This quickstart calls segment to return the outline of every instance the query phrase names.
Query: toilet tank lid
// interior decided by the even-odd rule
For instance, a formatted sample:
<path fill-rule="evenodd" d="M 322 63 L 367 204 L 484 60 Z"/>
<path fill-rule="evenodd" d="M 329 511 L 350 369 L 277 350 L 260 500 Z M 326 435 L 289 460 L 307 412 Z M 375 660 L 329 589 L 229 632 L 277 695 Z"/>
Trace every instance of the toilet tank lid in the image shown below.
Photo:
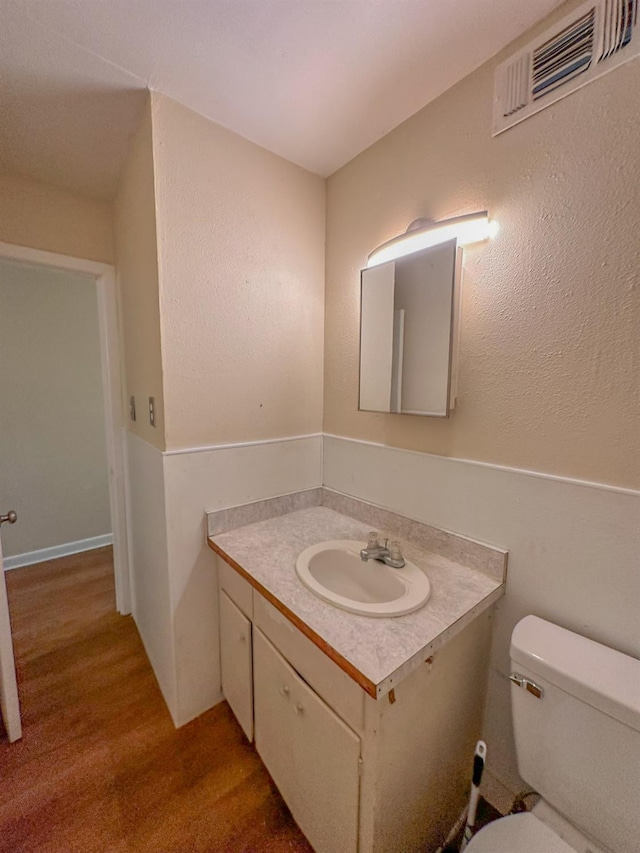
<path fill-rule="evenodd" d="M 511 638 L 511 658 L 514 663 L 524 667 L 572 695 L 640 732 L 640 661 L 636 659 L 535 616 L 531 615 L 522 619 L 515 627 Z"/>

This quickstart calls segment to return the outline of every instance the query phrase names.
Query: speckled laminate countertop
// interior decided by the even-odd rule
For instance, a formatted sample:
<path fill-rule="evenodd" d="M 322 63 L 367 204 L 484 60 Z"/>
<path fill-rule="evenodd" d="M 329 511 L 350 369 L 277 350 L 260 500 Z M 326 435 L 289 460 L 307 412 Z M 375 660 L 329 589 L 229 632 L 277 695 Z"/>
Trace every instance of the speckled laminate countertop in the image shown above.
<path fill-rule="evenodd" d="M 295 571 L 296 558 L 306 547 L 325 541 L 339 539 L 365 540 L 371 526 L 323 506 L 315 506 L 251 524 L 209 537 L 209 545 L 324 651 L 371 695 L 377 698 L 388 692 L 474 618 L 489 607 L 503 594 L 505 582 L 418 547 L 410 542 L 401 540 L 403 555 L 427 573 L 432 588 L 430 600 L 419 610 L 404 616 L 388 618 L 373 618 L 344 611 L 315 597 L 299 580 Z"/>

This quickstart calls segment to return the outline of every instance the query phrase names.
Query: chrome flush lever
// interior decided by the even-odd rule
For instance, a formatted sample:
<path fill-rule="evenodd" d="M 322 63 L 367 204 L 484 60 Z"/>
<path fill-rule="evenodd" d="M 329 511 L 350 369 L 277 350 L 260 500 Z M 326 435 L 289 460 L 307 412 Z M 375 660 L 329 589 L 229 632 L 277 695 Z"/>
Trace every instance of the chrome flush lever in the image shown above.
<path fill-rule="evenodd" d="M 509 680 L 521 688 L 525 689 L 537 698 L 541 699 L 544 695 L 544 689 L 534 682 L 519 674 L 514 672 L 509 675 Z"/>

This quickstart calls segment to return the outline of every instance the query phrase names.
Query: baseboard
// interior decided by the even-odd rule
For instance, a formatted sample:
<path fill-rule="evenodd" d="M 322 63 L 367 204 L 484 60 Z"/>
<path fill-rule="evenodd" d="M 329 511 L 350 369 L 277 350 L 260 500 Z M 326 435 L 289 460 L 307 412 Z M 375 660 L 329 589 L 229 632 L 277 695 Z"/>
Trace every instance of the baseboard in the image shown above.
<path fill-rule="evenodd" d="M 113 534 L 107 534 L 76 541 L 4 558 L 4 567 L 6 571 L 74 554 L 107 546 L 113 544 Z"/>

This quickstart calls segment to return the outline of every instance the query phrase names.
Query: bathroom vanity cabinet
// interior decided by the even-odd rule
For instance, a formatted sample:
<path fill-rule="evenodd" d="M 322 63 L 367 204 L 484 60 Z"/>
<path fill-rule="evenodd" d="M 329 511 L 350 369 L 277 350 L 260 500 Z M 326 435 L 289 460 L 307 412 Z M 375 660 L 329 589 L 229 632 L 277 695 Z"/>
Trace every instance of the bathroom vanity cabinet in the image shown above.
<path fill-rule="evenodd" d="M 388 693 L 374 698 L 230 565 L 218 558 L 222 691 L 249 740 L 255 739 L 256 748 L 295 819 L 317 853 L 377 853 L 421 851 L 436 848 L 464 808 L 475 742 L 480 735 L 490 637 L 490 610 L 483 611 Z"/>
<path fill-rule="evenodd" d="M 254 664 L 256 744 L 259 753 L 282 795 L 304 833 L 318 851 L 331 850 L 357 853 L 358 834 L 359 774 L 361 740 L 286 661 L 260 630 L 256 629 L 254 635 Z"/>

